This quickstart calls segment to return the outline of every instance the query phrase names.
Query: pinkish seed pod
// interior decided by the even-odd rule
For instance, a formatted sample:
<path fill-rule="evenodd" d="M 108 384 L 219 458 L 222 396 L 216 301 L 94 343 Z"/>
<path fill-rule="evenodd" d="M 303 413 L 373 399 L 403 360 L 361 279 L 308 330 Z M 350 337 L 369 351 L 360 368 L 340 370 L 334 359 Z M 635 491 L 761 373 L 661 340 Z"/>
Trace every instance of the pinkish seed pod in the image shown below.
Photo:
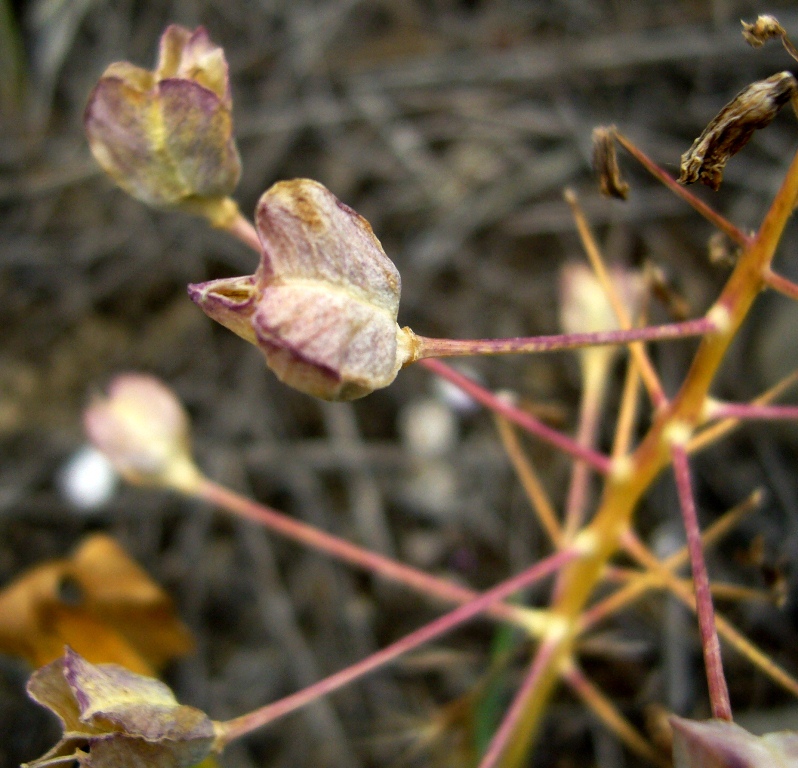
<path fill-rule="evenodd" d="M 721 720 L 696 721 L 675 717 L 669 718 L 673 729 L 673 759 L 675 768 L 794 768 L 798 763 L 798 733 L 788 731 L 768 734 L 760 737 L 753 735 L 734 723 Z"/>
<path fill-rule="evenodd" d="M 352 400 L 390 384 L 409 357 L 413 334 L 396 323 L 401 284 L 398 271 L 383 250 L 367 221 L 339 200 L 321 184 L 306 178 L 276 183 L 261 198 L 256 209 L 256 224 L 262 246 L 262 259 L 256 274 L 188 286 L 191 297 L 207 314 L 262 350 L 269 366 L 281 381 L 303 392 L 328 400 Z"/>
<path fill-rule="evenodd" d="M 137 484 L 165 486 L 189 492 L 195 488 L 201 476 L 191 456 L 188 417 L 175 394 L 156 378 L 140 374 L 126 374 L 115 377 L 108 389 L 108 396 L 96 396 L 84 412 L 84 426 L 91 441 L 111 462 L 120 474 L 128 481 Z"/>
<path fill-rule="evenodd" d="M 35 768 L 73 764 L 89 768 L 118 768 L 122 766 L 149 766 L 153 768 L 187 768 L 198 763 L 211 753 L 218 733 L 215 724 L 200 710 L 177 702 L 171 690 L 158 680 L 131 672 L 116 664 L 91 664 L 67 647 L 63 657 L 34 672 L 28 683 L 28 692 L 31 698 L 57 715 L 64 729 L 63 737 L 48 753 L 24 767 Z"/>
<path fill-rule="evenodd" d="M 156 207 L 175 207 L 208 216 L 215 224 L 221 224 L 236 211 L 227 198 L 237 185 L 241 169 L 239 156 L 234 141 L 227 65 L 221 48 L 213 44 L 202 27 L 193 31 L 173 24 L 162 35 L 157 69 L 151 71 L 123 62 L 111 63 L 91 93 L 84 115 L 84 125 L 92 153 L 98 162 L 120 187 L 139 200 Z"/>

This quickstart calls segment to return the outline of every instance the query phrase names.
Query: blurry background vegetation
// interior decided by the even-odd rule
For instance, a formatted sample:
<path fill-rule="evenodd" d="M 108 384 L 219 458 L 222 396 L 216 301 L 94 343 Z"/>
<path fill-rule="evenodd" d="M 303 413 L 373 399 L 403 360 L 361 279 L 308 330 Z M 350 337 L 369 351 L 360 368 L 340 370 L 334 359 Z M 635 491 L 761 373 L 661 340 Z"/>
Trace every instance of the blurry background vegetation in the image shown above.
<path fill-rule="evenodd" d="M 681 154 L 720 107 L 749 82 L 795 65 L 776 44 L 755 52 L 741 41 L 739 19 L 770 11 L 797 37 L 798 15 L 790 3 L 523 0 L 40 0 L 0 4 L 0 587 L 35 562 L 67 552 L 88 530 L 108 530 L 169 590 L 198 639 L 199 651 L 168 674 L 181 699 L 220 719 L 242 713 L 344 666 L 435 615 L 435 606 L 166 494 L 123 488 L 101 509 L 78 511 L 59 492 L 58 472 L 83 443 L 79 412 L 88 394 L 123 369 L 159 374 L 179 392 L 193 415 L 199 461 L 211 476 L 318 525 L 481 588 L 538 558 L 546 546 L 484 414 L 462 409 L 421 370 L 404 371 L 393 386 L 354 404 L 322 404 L 286 389 L 265 369 L 258 352 L 206 318 L 185 296 L 186 283 L 251 272 L 257 259 L 241 245 L 187 217 L 148 210 L 112 187 L 89 157 L 80 119 L 88 92 L 109 62 L 124 59 L 151 68 L 161 30 L 170 22 L 206 26 L 230 61 L 236 127 L 245 169 L 237 197 L 246 213 L 273 181 L 299 176 L 315 177 L 368 219 L 404 278 L 400 322 L 426 335 L 475 338 L 557 332 L 557 271 L 581 253 L 561 191 L 566 184 L 578 190 L 611 260 L 636 267 L 653 260 L 697 313 L 706 307 L 729 269 L 707 259 L 710 226 L 621 157 L 633 190 L 627 204 L 601 201 L 590 170 L 590 134 L 594 125 L 613 122 L 674 174 Z M 347 690 L 229 750 L 222 763 L 237 767 L 467 765 L 474 738 L 474 690 L 489 662 L 493 628 L 479 624 Z M 764 578 L 739 555 L 760 534 L 768 564 L 791 584 L 798 534 L 795 429 L 751 427 L 695 463 L 704 523 L 762 484 L 770 488 L 765 507 L 709 560 L 713 576 L 756 583 Z M 586 663 L 596 679 L 639 725 L 654 702 L 691 717 L 707 715 L 692 621 L 664 600 L 652 600 L 606 627 Z M 797 144 L 795 117 L 786 111 L 730 164 L 721 193 L 700 193 L 744 229 L 756 227 Z M 717 394 L 732 398 L 749 397 L 795 366 L 796 310 L 775 296 L 761 303 L 721 374 Z M 468 361 L 468 369 L 493 388 L 512 388 L 564 429 L 573 426 L 578 404 L 578 369 L 572 355 Z M 552 708 L 534 766 L 638 765 L 565 693 Z M 0 764 L 9 768 L 42 752 L 55 737 L 21 691 L 28 670 L 14 659 L 0 657 Z M 728 609 L 787 669 L 796 670 L 798 603 L 789 595 L 783 608 L 757 604 Z M 767 715 L 791 703 L 729 652 L 728 669 L 736 713 Z M 680 533 L 673 487 L 663 480 L 638 515 L 643 535 L 662 552 Z M 567 485 L 568 461 L 532 443 L 529 448 L 556 500 Z M 669 392 L 680 382 L 691 342 L 656 355 Z M 779 263 L 784 274 L 798 278 L 795 232 L 787 232 Z M 526 657 L 521 647 L 505 675 L 509 690 Z"/>

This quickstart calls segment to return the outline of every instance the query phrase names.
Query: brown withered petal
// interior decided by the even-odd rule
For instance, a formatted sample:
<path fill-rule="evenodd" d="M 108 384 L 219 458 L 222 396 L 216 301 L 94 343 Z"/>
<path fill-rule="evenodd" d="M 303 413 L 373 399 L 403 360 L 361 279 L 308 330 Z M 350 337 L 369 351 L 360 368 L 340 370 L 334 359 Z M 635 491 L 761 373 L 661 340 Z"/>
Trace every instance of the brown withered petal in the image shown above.
<path fill-rule="evenodd" d="M 133 673 L 115 664 L 92 665 L 67 647 L 63 657 L 34 672 L 28 683 L 28 694 L 37 702 L 54 712 L 62 722 L 64 733 L 60 742 L 41 758 L 26 765 L 32 768 L 43 768 L 73 759 L 86 768 L 187 768 L 199 762 L 211 752 L 216 734 L 213 722 L 200 710 L 179 704 L 170 689 L 158 680 Z"/>
<path fill-rule="evenodd" d="M 738 94 L 709 124 L 687 152 L 682 155 L 679 182 L 685 184 L 700 181 L 716 190 L 721 186 L 725 166 L 729 158 L 741 150 L 750 139 L 754 131 L 768 126 L 784 105 L 795 98 L 797 87 L 796 78 L 790 73 L 785 71 L 750 85 Z"/>
<path fill-rule="evenodd" d="M 614 127 L 598 127 L 593 130 L 592 138 L 593 142 L 593 165 L 599 176 L 600 190 L 603 195 L 625 200 L 628 196 L 629 186 L 621 177 L 614 137 Z"/>
<path fill-rule="evenodd" d="M 780 24 L 775 17 L 768 15 L 760 15 L 754 23 L 748 23 L 741 21 L 743 29 L 743 37 L 749 45 L 756 48 L 760 47 L 769 40 L 782 38 L 786 33 L 784 29 Z"/>
<path fill-rule="evenodd" d="M 674 768 L 795 768 L 798 764 L 798 733 L 792 732 L 773 733 L 758 737 L 751 734 L 736 724 L 722 720 L 696 721 L 673 717 L 669 720 L 673 728 L 673 752 Z"/>
<path fill-rule="evenodd" d="M 396 325 L 401 285 L 398 271 L 386 255 L 366 220 L 340 201 L 319 182 L 299 179 L 277 183 L 261 197 L 256 210 L 256 223 L 262 246 L 262 260 L 255 275 L 189 286 L 190 296 L 207 314 L 260 348 L 270 368 L 283 382 L 303 392 L 328 400 L 352 400 L 391 383 L 409 355 L 411 332 Z"/>

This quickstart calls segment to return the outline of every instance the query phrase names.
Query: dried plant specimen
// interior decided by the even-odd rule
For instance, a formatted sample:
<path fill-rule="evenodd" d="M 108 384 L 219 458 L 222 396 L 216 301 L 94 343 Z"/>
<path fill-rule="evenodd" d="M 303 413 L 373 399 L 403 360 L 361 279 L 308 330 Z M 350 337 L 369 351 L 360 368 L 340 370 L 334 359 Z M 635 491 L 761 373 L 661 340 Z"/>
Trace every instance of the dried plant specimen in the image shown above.
<path fill-rule="evenodd" d="M 715 190 L 719 189 L 723 179 L 723 171 L 728 160 L 748 143 L 756 129 L 761 129 L 770 124 L 784 105 L 791 100 L 795 106 L 797 84 L 794 75 L 785 71 L 750 85 L 738 94 L 709 124 L 687 152 L 682 155 L 679 183 L 688 184 L 700 181 Z"/>
<path fill-rule="evenodd" d="M 593 165 L 599 176 L 600 187 L 601 193 L 607 196 L 625 200 L 628 196 L 629 184 L 622 179 L 618 162 L 614 135 L 615 127 L 598 127 L 593 130 L 592 138 L 593 142 Z"/>

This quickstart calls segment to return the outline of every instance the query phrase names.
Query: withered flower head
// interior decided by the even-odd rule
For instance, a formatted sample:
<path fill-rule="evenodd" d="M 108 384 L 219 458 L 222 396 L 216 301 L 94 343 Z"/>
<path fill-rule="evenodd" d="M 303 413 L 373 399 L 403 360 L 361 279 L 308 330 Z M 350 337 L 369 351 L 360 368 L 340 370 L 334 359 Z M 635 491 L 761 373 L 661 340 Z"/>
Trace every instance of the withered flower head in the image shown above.
<path fill-rule="evenodd" d="M 51 766 L 74 764 L 87 768 L 187 768 L 203 760 L 212 750 L 216 736 L 214 723 L 199 709 L 179 704 L 168 687 L 156 679 L 133 673 L 116 664 L 92 665 L 68 647 L 63 657 L 34 672 L 27 685 L 30 697 L 57 715 L 65 730 L 59 743 L 43 756 L 22 768 L 47 768 Z"/>
<path fill-rule="evenodd" d="M 130 482 L 138 484 L 164 486 L 186 491 L 194 489 L 201 476 L 191 456 L 188 417 L 174 393 L 155 377 L 141 374 L 124 374 L 116 377 L 109 386 L 107 396 L 96 395 L 84 412 L 84 426 L 91 441 L 112 463 L 122 476 Z"/>
<path fill-rule="evenodd" d="M 162 35 L 156 69 L 151 71 L 123 62 L 111 63 L 92 91 L 84 115 L 85 128 L 92 153 L 98 162 L 120 187 L 139 200 L 156 207 L 176 207 L 205 215 L 220 225 L 234 212 L 234 204 L 227 199 L 239 181 L 241 165 L 233 137 L 231 101 L 227 64 L 222 49 L 211 42 L 205 29 L 200 27 L 193 31 L 171 24 Z"/>
<path fill-rule="evenodd" d="M 306 179 L 278 182 L 261 197 L 256 210 L 256 223 L 262 247 L 262 258 L 255 275 L 206 282 L 189 286 L 190 297 L 211 317 L 261 349 L 268 364 L 281 381 L 301 391 L 328 400 L 352 400 L 391 383 L 408 357 L 413 334 L 396 323 L 401 285 L 400 277 L 366 220 L 341 202 L 320 183 Z"/>
<path fill-rule="evenodd" d="M 722 720 L 696 721 L 673 717 L 669 719 L 673 728 L 673 758 L 675 768 L 794 768 L 798 763 L 798 733 L 788 732 L 770 733 L 758 738 L 734 723 Z"/>
<path fill-rule="evenodd" d="M 592 138 L 593 142 L 593 165 L 599 176 L 600 190 L 603 195 L 625 200 L 628 196 L 629 184 L 622 179 L 618 162 L 614 137 L 615 127 L 598 127 L 593 130 Z"/>
<path fill-rule="evenodd" d="M 794 107 L 798 88 L 795 77 L 789 72 L 785 71 L 750 85 L 738 94 L 709 124 L 687 152 L 682 155 L 679 183 L 686 184 L 700 181 L 716 190 L 720 187 L 723 177 L 723 171 L 728 160 L 745 146 L 752 137 L 754 130 L 767 127 L 786 103 L 793 101 Z"/>
<path fill-rule="evenodd" d="M 783 38 L 787 33 L 774 16 L 766 15 L 760 15 L 754 23 L 748 23 L 741 21 L 743 29 L 743 36 L 747 43 L 753 47 L 757 48 L 762 46 L 767 40 Z"/>

